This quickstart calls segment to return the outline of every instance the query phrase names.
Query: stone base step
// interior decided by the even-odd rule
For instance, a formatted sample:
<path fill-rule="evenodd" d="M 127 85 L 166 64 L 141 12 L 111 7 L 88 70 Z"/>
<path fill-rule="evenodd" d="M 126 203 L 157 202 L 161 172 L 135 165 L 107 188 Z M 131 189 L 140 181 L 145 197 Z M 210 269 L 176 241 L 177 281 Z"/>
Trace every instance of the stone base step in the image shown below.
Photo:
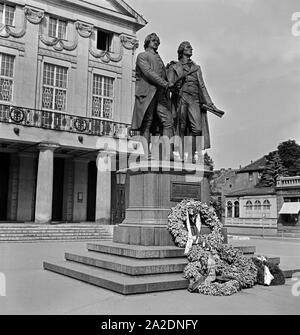
<path fill-rule="evenodd" d="M 124 294 L 144 293 L 158 291 L 162 291 L 178 289 L 186 289 L 188 285 L 188 281 L 183 278 L 183 271 L 188 262 L 187 258 L 184 254 L 184 248 L 179 248 L 175 246 L 150 246 L 132 245 L 117 243 L 110 241 L 87 243 L 88 251 L 80 254 L 69 253 L 65 253 L 65 262 L 55 263 L 44 262 L 44 268 L 76 279 Z M 255 247 L 250 246 L 237 246 L 242 252 L 248 256 L 254 255 Z"/>
<path fill-rule="evenodd" d="M 180 248 L 175 246 L 151 246 L 131 245 L 113 242 L 111 241 L 104 241 L 100 243 L 88 243 L 86 248 L 90 251 L 94 251 L 102 253 L 117 255 L 122 256 L 142 259 L 151 258 L 158 258 L 181 257 L 185 257 L 184 252 L 184 248 Z M 253 255 L 256 251 L 256 246 L 236 246 L 235 248 L 240 249 L 244 254 L 248 254 Z"/>
<path fill-rule="evenodd" d="M 105 254 L 101 254 L 97 252 L 90 252 L 81 253 L 80 255 L 71 253 L 65 253 L 65 260 L 71 261 L 95 267 L 135 276 L 144 275 L 156 274 L 169 273 L 182 273 L 184 269 L 188 262 L 186 258 L 180 257 L 182 258 L 148 259 L 135 259 L 127 257 L 122 257 L 114 255 Z"/>
<path fill-rule="evenodd" d="M 183 289 L 187 289 L 189 281 L 183 277 L 183 273 L 154 274 L 148 275 L 137 275 L 133 276 L 128 274 L 120 273 L 96 267 L 81 264 L 74 262 L 64 261 L 55 263 L 43 262 L 44 269 L 70 277 L 81 281 L 120 293 L 124 295 L 172 290 Z M 297 269 L 292 270 L 288 269 L 283 269 L 283 272 L 286 278 L 291 278 L 293 273 L 300 271 Z"/>
<path fill-rule="evenodd" d="M 54 263 L 43 262 L 44 269 L 48 270 L 83 281 L 84 282 L 117 292 L 126 295 L 130 294 L 154 292 L 181 289 L 186 289 L 188 285 L 188 280 L 184 279 L 182 273 L 161 274 L 155 275 L 131 276 L 89 266 L 65 261 L 66 262 Z"/>

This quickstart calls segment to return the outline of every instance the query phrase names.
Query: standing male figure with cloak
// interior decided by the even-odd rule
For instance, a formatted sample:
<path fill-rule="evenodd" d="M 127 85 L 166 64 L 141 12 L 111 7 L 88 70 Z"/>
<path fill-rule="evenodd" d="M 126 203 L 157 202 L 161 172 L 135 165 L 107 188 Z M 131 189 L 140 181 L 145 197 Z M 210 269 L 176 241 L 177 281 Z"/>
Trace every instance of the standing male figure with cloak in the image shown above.
<path fill-rule="evenodd" d="M 136 78 L 135 101 L 131 129 L 140 131 L 145 156 L 150 158 L 150 153 L 149 146 L 151 133 L 156 134 L 156 130 L 160 128 L 160 135 L 167 137 L 167 139 L 171 139 L 174 134 L 173 116 L 172 118 L 170 99 L 168 93 L 168 89 L 172 86 L 168 83 L 165 65 L 157 52 L 160 42 L 159 38 L 154 32 L 146 37 L 144 44 L 145 51 L 137 55 L 136 66 Z M 165 151 L 170 153 L 170 158 L 174 152 L 170 149 L 170 141 L 166 140 L 168 147 Z"/>
<path fill-rule="evenodd" d="M 209 95 L 204 82 L 200 66 L 193 62 L 191 59 L 193 49 L 191 45 L 188 41 L 184 41 L 179 46 L 177 51 L 178 55 L 178 62 L 173 61 L 167 65 L 167 73 L 169 84 L 173 84 L 172 93 L 172 111 L 175 122 L 176 135 L 179 135 L 181 139 L 179 148 L 179 152 L 182 160 L 184 160 L 184 156 L 185 150 L 188 150 L 188 162 L 197 163 L 197 154 L 202 156 L 202 150 L 210 148 L 210 139 L 207 114 L 207 110 L 202 106 L 206 106 L 216 114 L 220 112 L 214 105 Z M 191 142 L 186 140 L 191 138 Z"/>

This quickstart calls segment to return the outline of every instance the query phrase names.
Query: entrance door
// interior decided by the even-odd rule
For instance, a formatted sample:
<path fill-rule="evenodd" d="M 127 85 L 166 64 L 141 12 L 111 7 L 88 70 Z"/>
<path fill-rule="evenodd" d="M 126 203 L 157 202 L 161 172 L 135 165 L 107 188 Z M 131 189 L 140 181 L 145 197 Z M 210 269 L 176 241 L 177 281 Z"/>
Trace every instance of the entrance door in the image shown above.
<path fill-rule="evenodd" d="M 88 163 L 88 184 L 87 205 L 87 221 L 95 221 L 96 201 L 96 196 L 97 176 L 97 169 L 95 160 Z"/>
<path fill-rule="evenodd" d="M 7 214 L 8 194 L 8 185 L 9 175 L 10 159 L 10 155 L 7 153 L 0 153 L 0 220 L 7 220 Z"/>
<path fill-rule="evenodd" d="M 54 161 L 53 182 L 53 195 L 52 216 L 52 221 L 62 221 L 63 215 L 63 202 L 64 180 L 64 158 L 56 158 L 55 156 Z"/>

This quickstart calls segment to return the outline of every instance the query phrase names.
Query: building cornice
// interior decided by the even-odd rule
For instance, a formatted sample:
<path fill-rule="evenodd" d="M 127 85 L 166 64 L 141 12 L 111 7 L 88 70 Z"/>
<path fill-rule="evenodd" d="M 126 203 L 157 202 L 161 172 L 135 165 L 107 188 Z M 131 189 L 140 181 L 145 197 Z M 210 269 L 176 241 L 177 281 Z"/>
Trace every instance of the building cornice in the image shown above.
<path fill-rule="evenodd" d="M 99 16 L 99 15 L 108 17 L 112 20 L 116 20 L 120 22 L 120 21 L 130 25 L 134 26 L 135 30 L 139 30 L 147 24 L 147 21 L 143 17 L 133 10 L 134 9 L 129 10 L 131 7 L 127 5 L 122 1 L 123 5 L 121 5 L 121 1 L 118 1 L 119 5 L 129 14 L 122 13 L 105 8 L 98 5 L 89 3 L 83 0 L 61 0 L 58 5 L 57 0 L 49 0 L 45 1 L 39 0 L 35 1 L 40 3 L 38 5 L 46 10 L 47 6 L 46 2 L 55 6 L 59 5 L 64 7 L 68 9 L 72 8 L 77 9 L 79 8 L 84 10 L 95 15 Z"/>

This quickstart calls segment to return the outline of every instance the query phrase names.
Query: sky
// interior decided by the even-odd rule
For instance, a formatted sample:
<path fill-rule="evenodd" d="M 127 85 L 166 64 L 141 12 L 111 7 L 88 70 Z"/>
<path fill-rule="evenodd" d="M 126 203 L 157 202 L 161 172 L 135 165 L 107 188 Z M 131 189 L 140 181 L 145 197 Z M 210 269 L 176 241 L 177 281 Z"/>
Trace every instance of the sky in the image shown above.
<path fill-rule="evenodd" d="M 223 118 L 219 118 L 209 113 L 209 123 L 211 139 L 211 148 L 207 151 L 214 161 L 215 169 L 244 166 L 276 149 L 279 143 L 294 138 L 300 145 L 300 26 L 295 26 L 298 22 L 291 19 L 293 15 L 300 18 L 300 0 L 143 0 L 127 0 L 125 1 L 147 20 L 148 24 L 136 33 L 140 43 L 137 53 L 142 52 L 144 39 L 150 33 L 155 32 L 160 37 L 161 43 L 158 51 L 166 65 L 170 60 L 177 60 L 177 46 L 184 40 L 190 41 L 194 50 L 192 59 L 201 66 L 206 86 L 213 101 L 217 107 L 225 111 Z"/>

